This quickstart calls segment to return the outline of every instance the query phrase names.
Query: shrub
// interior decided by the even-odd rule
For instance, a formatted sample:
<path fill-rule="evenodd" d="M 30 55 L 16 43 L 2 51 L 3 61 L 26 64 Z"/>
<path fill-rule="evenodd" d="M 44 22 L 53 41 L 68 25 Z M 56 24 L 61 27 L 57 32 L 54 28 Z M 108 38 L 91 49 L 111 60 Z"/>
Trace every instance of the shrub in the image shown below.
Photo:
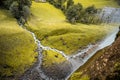
<path fill-rule="evenodd" d="M 74 23 L 79 22 L 77 21 L 81 18 L 81 14 L 82 6 L 79 2 L 78 4 L 71 6 L 68 8 L 65 14 L 66 14 L 66 18 L 67 18 L 69 22 Z"/>
<path fill-rule="evenodd" d="M 21 21 L 21 16 L 23 20 L 24 19 L 26 23 L 27 21 L 27 20 L 30 14 L 30 9 L 29 9 L 32 3 L 32 1 L 30 0 L 1 0 L 0 3 L 1 5 L 2 3 L 1 7 L 6 7 L 4 8 L 9 9 L 12 14 L 18 21 L 19 22 L 21 22 L 20 19 Z M 21 23 L 21 24 L 22 24 L 23 23 Z"/>
<path fill-rule="evenodd" d="M 20 18 L 19 13 L 19 5 L 17 1 L 16 1 L 12 3 L 9 9 L 10 9 L 10 11 L 15 18 L 19 19 Z"/>

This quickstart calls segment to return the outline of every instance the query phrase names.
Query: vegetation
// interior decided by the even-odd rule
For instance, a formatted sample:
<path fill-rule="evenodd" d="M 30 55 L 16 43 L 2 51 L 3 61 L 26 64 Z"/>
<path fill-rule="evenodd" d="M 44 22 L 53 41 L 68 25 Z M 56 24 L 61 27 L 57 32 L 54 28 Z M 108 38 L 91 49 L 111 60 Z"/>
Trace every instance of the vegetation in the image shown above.
<path fill-rule="evenodd" d="M 83 77 L 87 75 L 90 78 L 86 80 L 92 80 L 90 79 L 95 80 L 95 79 L 100 80 L 119 80 L 120 78 L 120 61 L 119 63 L 120 59 L 119 57 L 120 55 L 120 46 L 119 48 L 120 44 L 119 45 L 120 41 L 120 34 L 118 34 L 118 37 L 117 37 L 115 42 L 112 45 L 105 48 L 99 51 L 92 57 L 81 67 L 74 73 L 72 75 L 69 80 L 76 80 L 74 79 L 78 80 L 81 79 L 79 80 L 83 80 Z"/>
<path fill-rule="evenodd" d="M 60 10 L 65 10 L 65 2 L 68 0 L 47 0 L 49 3 L 53 5 L 57 8 L 62 9 Z"/>
<path fill-rule="evenodd" d="M 6 8 L 6 9 L 10 10 L 10 11 L 15 18 L 19 21 L 19 23 L 24 25 L 27 21 L 27 20 L 30 15 L 30 10 L 29 9 L 31 5 L 31 0 L 0 0 L 0 3 L 2 8 Z"/>
<path fill-rule="evenodd" d="M 56 1 L 57 0 L 49 0 L 51 1 L 48 0 L 48 2 L 49 2 L 56 7 L 62 10 L 65 14 L 67 20 L 71 23 L 83 23 L 87 24 L 94 23 L 98 23 L 96 22 L 95 22 L 94 17 L 96 16 L 93 14 L 97 13 L 97 9 L 93 6 L 90 6 L 88 7 L 84 10 L 82 5 L 80 3 L 74 4 L 74 1 L 72 0 L 63 0 L 65 1 L 60 0 Z M 55 6 L 58 5 L 59 2 L 60 6 Z M 66 6 L 65 4 L 66 2 Z M 60 2 L 61 1 L 63 2 Z M 96 20 L 97 21 L 99 20 Z"/>
<path fill-rule="evenodd" d="M 114 0 L 117 1 L 117 2 L 120 6 L 120 0 Z"/>
<path fill-rule="evenodd" d="M 37 53 L 35 52 L 36 46 L 36 44 L 35 44 L 31 34 L 25 30 L 23 29 L 19 26 L 18 25 L 16 21 L 10 14 L 8 11 L 1 9 L 0 10 L 0 80 L 7 80 L 3 78 L 10 76 L 8 77 L 14 77 L 19 76 L 23 73 L 29 68 L 30 68 L 31 64 L 32 66 L 33 64 L 36 60 Z"/>
<path fill-rule="evenodd" d="M 66 16 L 69 22 L 74 23 L 79 21 L 82 16 L 81 14 L 82 6 L 82 5 L 78 3 L 79 4 L 68 7 L 67 11 L 65 12 L 66 14 Z"/>
<path fill-rule="evenodd" d="M 69 61 L 67 61 L 65 57 L 64 57 L 60 54 L 54 51 L 48 50 L 44 51 L 43 52 L 43 57 L 42 62 L 43 62 L 41 67 L 44 72 L 47 76 L 48 77 L 49 77 L 55 80 L 60 79 L 61 79 L 61 80 L 66 78 L 67 75 L 68 77 L 68 75 L 71 71 L 71 66 L 72 66 Z"/>
<path fill-rule="evenodd" d="M 119 7 L 119 6 L 115 0 L 74 0 L 74 2 L 75 4 L 80 3 L 82 4 L 84 8 L 86 8 L 92 5 L 93 5 L 97 8 L 103 8 L 107 6 L 108 7 Z"/>
<path fill-rule="evenodd" d="M 53 51 L 47 50 L 48 51 L 43 51 L 43 60 L 44 64 L 43 62 L 42 66 L 47 67 L 53 66 L 53 64 L 59 64 L 65 62 L 63 61 L 67 61 L 66 60 L 63 56 L 58 53 Z"/>
<path fill-rule="evenodd" d="M 64 52 L 69 55 L 73 54 L 80 49 L 84 49 L 87 45 L 92 44 L 103 39 L 107 34 L 107 33 L 113 29 L 111 26 L 96 25 L 92 25 L 78 24 L 77 25 L 77 22 L 88 23 L 93 20 L 92 14 L 96 12 L 96 8 L 90 4 L 88 7 L 88 5 L 84 7 L 79 3 L 77 3 L 81 0 L 74 0 L 74 2 L 71 0 L 48 0 L 52 5 L 53 3 L 54 7 L 48 3 L 37 3 L 33 2 L 33 5 L 31 1 L 32 0 L 0 0 L 0 55 L 1 53 L 0 60 L 0 79 L 2 79 L 6 77 L 14 77 L 19 76 L 23 73 L 36 61 L 36 57 L 37 55 L 35 51 L 36 47 L 36 45 L 31 34 L 17 25 L 17 23 L 15 19 L 13 19 L 12 15 L 17 19 L 20 25 L 24 25 L 23 24 L 27 25 L 27 29 L 31 30 L 32 31 L 36 34 L 38 39 L 41 40 L 42 44 L 45 46 L 50 46 L 51 48 L 55 48 Z M 45 58 L 44 57 L 44 62 L 42 65 L 46 67 L 52 65 L 52 63 L 61 63 L 65 61 L 65 58 L 59 54 L 55 52 L 51 51 L 44 51 L 43 54 Z M 106 4 L 111 5 L 111 4 L 115 4 L 110 0 L 110 4 L 108 3 L 104 0 L 106 2 L 105 4 L 101 3 L 101 4 L 105 5 Z M 70 23 L 76 23 L 75 25 L 66 22 L 66 16 Z M 86 74 L 84 78 L 85 80 L 90 78 Z M 9 11 L 1 9 L 2 8 L 9 9 L 11 13 L 9 13 Z M 28 24 L 25 24 L 27 21 L 28 20 Z M 59 9 L 56 9 L 54 6 L 55 6 Z M 96 0 L 96 5 L 97 3 L 98 0 Z M 73 14 L 68 14 L 71 12 Z M 117 67 L 116 65 L 116 69 L 118 69 Z M 99 6 L 94 5 L 97 7 Z M 80 1 L 83 2 L 83 0 Z M 68 1 L 67 3 L 65 2 Z M 83 15 L 82 17 L 80 16 Z"/>
<path fill-rule="evenodd" d="M 65 52 L 67 54 L 71 54 L 75 53 L 79 49 L 81 49 L 87 45 L 91 43 L 95 43 L 97 41 L 101 40 L 106 35 L 107 31 L 111 30 L 112 29 L 111 26 L 96 25 L 90 25 L 78 24 L 74 25 L 70 24 L 65 21 L 65 17 L 63 13 L 59 10 L 55 8 L 51 5 L 47 3 L 41 4 L 43 3 L 37 3 L 33 2 L 33 6 L 32 4 L 31 9 L 33 15 L 31 17 L 32 19 L 28 21 L 28 29 L 32 31 L 36 34 L 38 39 L 41 40 L 42 44 L 45 46 L 49 46 Z M 40 11 L 37 10 L 39 9 Z"/>

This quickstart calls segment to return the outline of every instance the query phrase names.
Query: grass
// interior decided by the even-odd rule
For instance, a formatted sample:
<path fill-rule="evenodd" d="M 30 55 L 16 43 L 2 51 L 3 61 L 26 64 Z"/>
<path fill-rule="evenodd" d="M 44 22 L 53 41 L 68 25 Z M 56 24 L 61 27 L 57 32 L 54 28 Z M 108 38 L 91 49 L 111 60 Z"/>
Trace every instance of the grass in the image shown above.
<path fill-rule="evenodd" d="M 28 28 L 36 34 L 39 40 L 41 40 L 41 41 L 43 45 L 52 47 L 65 52 L 65 53 L 69 55 L 72 54 L 83 47 L 91 43 L 95 43 L 95 42 L 100 40 L 105 36 L 108 31 L 112 29 L 113 28 L 105 26 L 99 25 L 91 25 L 79 24 L 73 25 L 68 23 L 64 15 L 61 11 L 57 9 L 53 6 L 47 3 L 37 3 L 33 2 L 31 9 L 32 13 L 31 19 L 28 22 Z M 18 26 L 18 25 L 15 19 L 13 19 L 13 18 L 8 11 L 0 9 L 0 76 L 9 76 L 18 75 L 22 73 L 28 68 L 36 61 L 35 56 L 37 55 L 35 51 L 36 47 L 36 45 L 34 42 L 32 35 L 25 30 Z M 78 3 L 79 1 L 86 7 L 90 5 L 95 4 L 95 6 L 99 8 L 107 6 L 113 6 L 117 7 L 117 4 L 111 0 L 86 0 L 75 0 L 75 3 Z M 52 65 L 52 63 L 57 63 L 62 62 L 65 60 L 60 54 L 59 57 L 59 58 L 54 57 L 59 54 L 57 53 L 50 51 L 46 51 L 42 53 L 44 54 L 43 55 L 47 54 L 46 58 L 44 59 L 48 60 L 43 63 L 45 64 Z"/>
<path fill-rule="evenodd" d="M 73 73 L 69 79 L 70 80 L 75 80 L 73 79 L 80 80 L 84 80 L 84 78 L 87 78 L 85 80 L 90 80 L 88 75 L 87 75 L 83 73 L 85 70 L 86 69 L 95 62 L 95 60 L 99 57 L 104 53 L 104 49 L 99 51 L 94 55 L 82 66 L 76 71 Z M 76 76 L 77 76 L 77 77 L 76 78 Z"/>
<path fill-rule="evenodd" d="M 64 15 L 61 11 L 57 9 L 53 6 L 47 3 L 36 3 L 34 1 L 31 7 L 32 14 L 31 18 L 28 23 L 29 25 L 29 27 L 28 28 L 36 34 L 38 39 L 41 40 L 41 41 L 43 45 L 52 47 L 65 52 L 65 53 L 69 55 L 74 53 L 79 49 L 83 49 L 80 47 L 85 47 L 87 45 L 91 43 L 95 43 L 97 41 L 101 40 L 111 28 L 101 25 L 91 25 L 79 24 L 73 25 L 69 23 L 67 23 Z"/>
<path fill-rule="evenodd" d="M 48 50 L 44 51 L 43 52 L 43 62 L 45 62 L 41 64 L 45 67 L 49 67 L 53 65 L 54 64 L 59 64 L 67 60 L 61 55 L 59 53 Z"/>
<path fill-rule="evenodd" d="M 75 3 L 81 3 L 84 7 L 88 7 L 89 6 L 94 5 L 98 8 L 109 7 L 119 7 L 117 3 L 117 1 L 113 0 L 74 0 Z"/>
<path fill-rule="evenodd" d="M 35 53 L 36 45 L 34 42 L 32 35 L 30 33 L 23 29 L 19 26 L 18 25 L 16 20 L 12 17 L 8 11 L 1 9 L 0 10 L 0 76 L 11 76 L 20 75 L 27 69 L 36 61 L 35 56 L 37 56 L 36 51 Z"/>
<path fill-rule="evenodd" d="M 74 73 L 72 76 L 71 76 L 69 80 L 90 80 L 89 77 L 90 76 L 85 75 L 81 77 L 79 76 L 83 73 L 79 72 Z"/>
<path fill-rule="evenodd" d="M 83 77 L 90 74 L 91 73 L 92 75 L 92 73 L 88 71 L 86 71 L 90 69 L 91 71 L 92 68 L 89 67 L 94 66 L 95 63 L 96 65 L 95 61 L 96 62 L 98 63 L 96 64 L 102 64 L 103 63 L 102 60 L 104 59 L 108 59 L 108 62 L 106 63 L 111 64 L 110 62 L 115 63 L 113 64 L 113 68 L 110 70 L 113 70 L 111 71 L 117 70 L 115 71 L 116 73 L 118 69 L 119 71 L 120 69 L 120 63 L 118 59 L 117 61 L 118 58 L 109 59 L 113 57 L 112 55 L 117 56 L 118 56 L 119 53 L 118 54 L 117 51 L 118 50 L 118 53 L 119 51 L 120 50 L 116 48 L 119 46 L 117 45 L 116 47 L 115 44 L 117 44 L 117 39 L 116 41 L 116 42 L 112 44 L 112 45 L 105 48 L 101 50 L 100 50 L 95 54 L 82 66 L 76 71 L 75 71 L 69 79 L 70 80 L 75 80 L 73 79 L 80 80 L 78 79 L 84 80 Z M 101 68 L 102 72 L 104 71 L 105 72 L 104 70 L 109 69 L 110 69 L 111 66 L 112 68 L 112 66 L 105 64 L 107 65 L 103 68 Z M 110 54 L 106 54 L 110 56 L 109 58 L 105 56 L 107 55 L 104 54 L 108 53 Z M 93 69 L 92 71 L 96 71 L 97 72 L 94 68 L 97 66 L 93 67 Z M 118 36 L 120 36 L 119 32 L 117 37 L 118 39 Z M 109 72 L 107 72 L 105 73 L 107 74 L 111 73 Z M 102 75 L 105 77 L 107 75 Z M 109 75 L 107 76 L 111 76 L 113 75 Z M 115 72 L 112 72 L 112 73 L 113 74 Z M 116 50 L 114 49 L 115 47 L 116 49 Z M 90 77 L 88 76 L 87 76 L 88 78 Z M 102 80 L 102 78 L 100 79 Z"/>

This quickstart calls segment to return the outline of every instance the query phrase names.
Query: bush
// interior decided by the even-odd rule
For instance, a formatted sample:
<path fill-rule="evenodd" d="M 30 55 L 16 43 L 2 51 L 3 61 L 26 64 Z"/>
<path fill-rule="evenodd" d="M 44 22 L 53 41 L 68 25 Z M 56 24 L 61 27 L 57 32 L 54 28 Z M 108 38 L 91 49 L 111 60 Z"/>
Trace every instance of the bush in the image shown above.
<path fill-rule="evenodd" d="M 27 20 L 30 14 L 30 9 L 29 9 L 32 3 L 32 1 L 30 0 L 1 0 L 0 3 L 1 5 L 2 3 L 1 7 L 6 7 L 4 8 L 9 9 L 12 14 L 18 21 L 18 22 L 22 22 L 20 21 L 22 16 L 22 21 L 24 19 L 25 22 L 27 22 Z M 21 23 L 21 24 L 25 25 L 22 23 Z"/>
<path fill-rule="evenodd" d="M 79 2 L 78 4 L 71 6 L 68 8 L 65 14 L 66 14 L 66 18 L 67 18 L 69 22 L 74 23 L 79 22 L 77 21 L 81 18 L 81 14 L 82 6 Z"/>
<path fill-rule="evenodd" d="M 10 9 L 10 11 L 15 18 L 19 19 L 20 18 L 19 13 L 19 5 L 17 1 L 16 1 L 12 3 L 9 9 Z"/>
<path fill-rule="evenodd" d="M 67 9 L 71 6 L 73 6 L 74 5 L 74 1 L 72 0 L 68 0 L 67 3 Z"/>
<path fill-rule="evenodd" d="M 87 7 L 85 10 L 86 13 L 91 14 L 97 13 L 97 10 L 94 5 Z"/>

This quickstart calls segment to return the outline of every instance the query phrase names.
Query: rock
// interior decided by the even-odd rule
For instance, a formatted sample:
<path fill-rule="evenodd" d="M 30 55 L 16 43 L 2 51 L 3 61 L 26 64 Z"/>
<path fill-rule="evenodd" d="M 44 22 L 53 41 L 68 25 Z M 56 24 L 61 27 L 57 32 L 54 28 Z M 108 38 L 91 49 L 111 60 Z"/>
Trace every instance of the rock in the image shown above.
<path fill-rule="evenodd" d="M 44 74 L 53 79 L 54 80 L 64 80 L 70 73 L 72 69 L 72 65 L 67 61 L 63 62 L 59 64 L 54 64 L 48 67 L 42 66 L 41 69 L 43 70 Z"/>

